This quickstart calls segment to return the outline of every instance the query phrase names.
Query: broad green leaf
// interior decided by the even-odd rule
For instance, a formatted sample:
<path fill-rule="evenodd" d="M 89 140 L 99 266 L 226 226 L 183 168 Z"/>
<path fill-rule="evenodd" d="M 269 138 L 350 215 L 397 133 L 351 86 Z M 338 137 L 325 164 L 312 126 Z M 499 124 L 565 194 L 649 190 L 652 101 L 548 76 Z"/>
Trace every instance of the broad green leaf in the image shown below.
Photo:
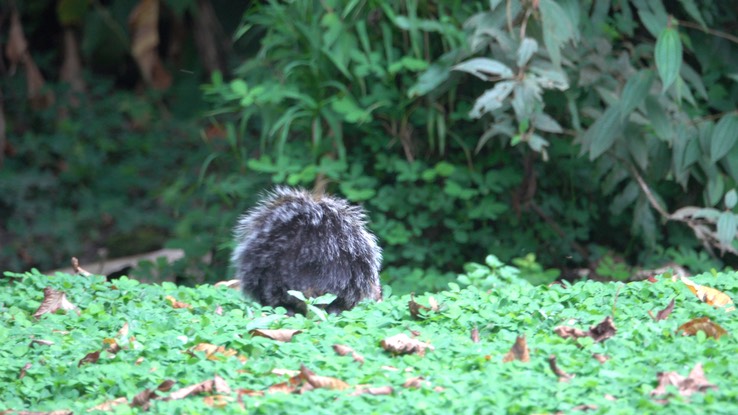
<path fill-rule="evenodd" d="M 616 105 L 607 109 L 593 125 L 584 133 L 583 142 L 588 144 L 589 154 L 590 160 L 594 160 L 608 150 L 613 144 L 620 133 L 622 128 L 619 118 L 619 109 Z"/>
<path fill-rule="evenodd" d="M 679 0 L 685 11 L 704 28 L 708 27 L 707 26 L 701 15 L 697 6 L 693 0 Z"/>
<path fill-rule="evenodd" d="M 666 113 L 656 97 L 648 96 L 646 99 L 646 114 L 657 137 L 667 142 L 671 142 L 674 135 L 672 127 L 670 122 L 666 115 Z"/>
<path fill-rule="evenodd" d="M 734 146 L 738 138 L 738 115 L 733 113 L 733 114 L 724 115 L 714 128 L 710 141 L 710 159 L 713 163 L 724 157 Z"/>
<path fill-rule="evenodd" d="M 554 0 L 540 0 L 539 5 L 543 27 L 543 35 L 544 43 L 554 66 L 559 67 L 561 63 L 561 55 L 560 50 L 564 43 L 576 37 L 576 29 L 563 9 Z"/>
<path fill-rule="evenodd" d="M 679 73 L 682 62 L 682 46 L 678 31 L 672 27 L 668 27 L 662 31 L 657 40 L 654 53 L 655 62 L 663 85 L 663 91 L 666 91 L 675 81 Z"/>
<path fill-rule="evenodd" d="M 563 129 L 559 123 L 546 113 L 540 112 L 535 115 L 533 119 L 533 124 L 536 129 L 547 132 L 554 133 L 563 133 Z"/>
<path fill-rule="evenodd" d="M 410 98 L 422 96 L 434 90 L 449 78 L 450 72 L 448 68 L 433 64 L 426 71 L 419 76 L 416 83 L 409 88 L 408 95 Z"/>
<path fill-rule="evenodd" d="M 724 190 L 725 186 L 723 176 L 720 172 L 715 172 L 710 176 L 705 190 L 707 198 L 707 204 L 710 206 L 716 206 L 724 194 Z"/>
<path fill-rule="evenodd" d="M 469 114 L 473 118 L 479 118 L 484 114 L 495 110 L 499 108 L 503 105 L 504 101 L 510 94 L 517 83 L 513 81 L 502 81 L 504 82 L 499 82 L 492 88 L 486 91 L 478 98 Z"/>
<path fill-rule="evenodd" d="M 538 51 L 538 43 L 533 39 L 527 37 L 523 39 L 517 52 L 518 59 L 517 60 L 517 66 L 521 67 L 525 66 L 533 55 Z"/>
<path fill-rule="evenodd" d="M 635 135 L 626 134 L 626 138 L 625 140 L 628 151 L 634 161 L 635 161 L 639 168 L 645 171 L 647 169 L 649 160 L 648 149 L 645 141 L 642 135 L 637 134 Z"/>
<path fill-rule="evenodd" d="M 501 62 L 492 59 L 484 58 L 474 58 L 456 65 L 452 67 L 453 70 L 464 71 L 476 76 L 481 79 L 487 81 L 497 78 L 511 78 L 514 73 L 510 68 Z"/>
<path fill-rule="evenodd" d="M 735 207 L 738 202 L 738 193 L 735 188 L 727 192 L 724 199 L 724 202 L 727 209 L 731 210 Z"/>
<path fill-rule="evenodd" d="M 653 13 L 647 10 L 639 9 L 638 14 L 643 24 L 646 28 L 654 37 L 658 37 L 658 36 L 667 25 L 668 17 L 664 15 L 663 17 L 658 17 Z"/>
<path fill-rule="evenodd" d="M 625 120 L 635 108 L 639 106 L 648 95 L 653 81 L 653 72 L 649 70 L 643 70 L 638 72 L 635 76 L 630 77 L 626 83 L 621 96 L 620 105 L 620 112 L 621 122 Z"/>
<path fill-rule="evenodd" d="M 736 235 L 737 225 L 738 227 L 738 221 L 735 214 L 731 212 L 726 212 L 721 213 L 718 219 L 717 224 L 717 235 L 720 242 L 725 245 L 730 245 Z"/>

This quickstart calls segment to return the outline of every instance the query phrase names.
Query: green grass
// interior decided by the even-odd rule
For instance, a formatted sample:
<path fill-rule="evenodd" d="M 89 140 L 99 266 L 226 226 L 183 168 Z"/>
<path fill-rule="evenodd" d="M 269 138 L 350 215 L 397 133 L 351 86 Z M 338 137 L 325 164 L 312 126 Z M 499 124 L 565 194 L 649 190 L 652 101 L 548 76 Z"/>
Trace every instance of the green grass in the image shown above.
<path fill-rule="evenodd" d="M 232 389 L 223 413 L 444 413 L 505 413 L 518 414 L 570 412 L 578 405 L 595 405 L 597 409 L 586 413 L 618 414 L 645 413 L 738 414 L 736 315 L 700 302 L 682 283 L 661 277 L 657 283 L 605 284 L 587 281 L 568 286 L 534 287 L 515 277 L 515 270 L 490 261 L 493 268 L 473 264 L 462 281 L 474 281 L 484 289 L 451 285 L 449 290 L 434 295 L 442 309 L 419 321 L 410 316 L 406 297 L 389 296 L 383 303 L 368 303 L 322 322 L 317 316 L 286 317 L 244 301 L 236 290 L 204 285 L 193 289 L 170 284 L 148 285 L 124 278 L 108 284 L 103 278 L 64 275 L 8 274 L 0 282 L 0 409 L 47 411 L 65 409 L 78 413 L 121 396 L 131 402 L 136 395 L 169 379 L 176 382 L 169 392 L 156 392 L 160 397 L 220 375 Z M 301 363 L 319 375 L 338 378 L 352 386 L 346 390 L 317 389 L 300 394 L 267 393 L 262 396 L 241 395 L 245 410 L 236 402 L 239 389 L 262 391 L 288 379 L 271 373 L 273 369 L 299 370 Z M 667 404 L 657 403 L 649 394 L 657 385 L 658 372 L 675 371 L 686 376 L 695 364 L 702 362 L 707 379 L 719 388 L 683 398 L 674 388 Z M 577 342 L 560 338 L 552 330 L 559 325 L 572 325 L 585 330 L 612 314 L 618 332 L 602 344 L 583 337 Z M 381 340 L 397 333 L 412 334 L 435 347 L 424 355 L 393 356 L 380 347 Z M 212 413 L 204 394 L 171 401 L 151 400 L 151 413 Z M 45 286 L 62 291 L 79 310 L 32 317 L 43 300 Z M 683 336 L 676 331 L 682 323 L 705 315 L 729 332 L 718 340 L 703 335 Z M 693 279 L 732 295 L 738 292 L 738 281 L 734 274 L 704 274 Z M 531 362 L 501 363 L 518 334 L 526 335 Z M 290 328 L 304 331 L 285 343 L 247 334 L 253 328 Z M 207 359 L 203 352 L 186 353 L 201 342 L 222 345 L 247 358 L 243 363 L 235 356 Z M 351 395 L 357 385 L 394 387 L 392 395 Z M 568 382 L 559 382 L 548 366 L 548 357 L 555 354 L 560 369 L 576 376 Z M 338 356 L 331 347 L 345 343 L 366 359 L 362 366 L 349 356 Z M 676 298 L 675 311 L 665 320 L 654 322 L 648 314 L 665 308 L 671 298 Z M 105 351 L 103 340 L 114 338 L 123 349 L 114 354 Z M 418 389 L 403 387 L 404 381 L 421 375 L 426 382 Z M 103 350 L 96 363 L 78 364 L 88 353 Z M 137 413 L 142 410 L 123 404 L 110 413 Z M 166 296 L 191 304 L 192 308 L 173 308 Z M 603 365 L 591 357 L 594 352 L 611 357 Z M 477 326 L 481 342 L 473 343 L 469 334 Z M 126 337 L 118 334 L 126 322 L 130 330 Z M 52 345 L 32 344 L 32 339 L 52 341 Z M 427 305 L 427 294 L 415 299 Z"/>

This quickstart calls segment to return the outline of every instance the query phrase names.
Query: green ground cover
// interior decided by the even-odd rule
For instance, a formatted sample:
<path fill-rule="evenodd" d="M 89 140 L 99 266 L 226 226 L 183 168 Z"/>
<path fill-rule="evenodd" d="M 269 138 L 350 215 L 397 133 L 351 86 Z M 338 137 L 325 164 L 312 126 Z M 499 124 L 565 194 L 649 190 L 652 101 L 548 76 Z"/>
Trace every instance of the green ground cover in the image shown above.
<path fill-rule="evenodd" d="M 738 373 L 735 313 L 700 301 L 683 282 L 664 276 L 631 284 L 584 282 L 568 285 L 534 286 L 517 277 L 517 270 L 488 258 L 488 265 L 473 264 L 448 290 L 433 295 L 440 309 L 422 311 L 416 318 L 409 312 L 409 296 L 393 296 L 387 288 L 385 302 L 364 304 L 340 315 L 287 316 L 243 300 L 237 290 L 207 285 L 191 288 L 170 284 L 146 285 L 125 277 L 108 283 L 101 277 L 7 273 L 0 281 L 0 410 L 69 411 L 79 414 L 104 403 L 118 402 L 106 413 L 140 413 L 146 406 L 151 413 L 211 413 L 215 405 L 224 413 L 507 413 L 520 414 L 570 412 L 589 409 L 588 413 L 689 413 L 738 414 L 738 393 L 733 376 Z M 688 381 L 699 390 L 686 397 L 674 386 L 667 387 L 665 395 L 651 396 L 659 384 L 659 372 L 675 372 L 686 377 L 697 364 L 702 364 L 705 378 Z M 617 332 L 599 343 L 592 336 L 562 339 L 555 328 L 565 326 L 588 330 L 610 315 Z M 692 278 L 693 282 L 733 295 L 738 291 L 738 281 L 733 274 L 707 273 Z M 430 345 L 421 353 L 399 354 L 386 350 L 382 341 L 401 333 Z M 717 339 L 699 330 L 689 337 L 682 334 L 679 326 L 704 316 L 728 331 Z M 63 292 L 71 309 L 41 314 L 46 287 Z M 530 361 L 502 362 L 518 336 L 525 335 Z M 301 329 L 288 343 L 250 334 L 253 329 Z M 671 299 L 675 299 L 672 313 L 660 322 L 651 317 L 667 307 Z M 355 354 L 338 355 L 332 346 L 339 344 L 352 348 Z M 430 294 L 416 296 L 417 303 L 431 305 Z M 316 376 L 296 375 L 303 364 Z M 549 358 L 555 355 L 559 374 L 553 373 Z M 602 364 L 593 354 L 608 357 Z"/>

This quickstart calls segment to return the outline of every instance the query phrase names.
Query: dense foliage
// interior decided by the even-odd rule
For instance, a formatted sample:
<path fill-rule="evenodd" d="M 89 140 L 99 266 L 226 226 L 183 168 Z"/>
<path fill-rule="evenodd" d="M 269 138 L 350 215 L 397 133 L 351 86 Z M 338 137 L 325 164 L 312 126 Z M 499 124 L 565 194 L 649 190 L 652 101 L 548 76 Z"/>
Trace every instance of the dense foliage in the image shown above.
<path fill-rule="evenodd" d="M 458 283 L 435 295 L 439 311 L 420 311 L 414 319 L 408 307 L 408 296 L 388 296 L 383 303 L 368 303 L 323 321 L 318 314 L 290 316 L 243 301 L 237 290 L 205 285 L 193 289 L 172 284 L 149 285 L 125 278 L 107 283 L 104 278 L 63 275 L 8 274 L 0 282 L 0 341 L 0 412 L 8 409 L 40 411 L 65 410 L 81 413 L 101 404 L 117 413 L 142 413 L 142 406 L 155 413 L 210 413 L 216 405 L 222 413 L 333 413 L 350 411 L 364 413 L 501 413 L 520 414 L 569 412 L 586 407 L 594 413 L 617 413 L 732 414 L 738 411 L 734 382 L 737 321 L 726 310 L 703 303 L 683 283 L 664 276 L 653 282 L 603 284 L 594 282 L 536 287 L 519 278 L 523 272 L 489 257 L 487 265 L 471 264 Z M 670 385 L 664 394 L 651 395 L 658 385 L 659 372 L 675 372 L 684 377 L 701 362 L 706 383 L 695 383 L 690 397 Z M 380 347 L 381 341 L 401 333 L 430 345 L 423 354 L 394 355 Z M 557 327 L 568 326 L 586 331 L 607 316 L 611 316 L 616 331 L 572 339 L 560 338 Z M 693 336 L 683 336 L 681 325 L 697 317 L 707 317 L 729 332 L 716 339 L 699 329 Z M 285 394 L 301 387 L 287 381 L 303 364 L 322 378 L 324 388 Z M 733 274 L 707 273 L 694 281 L 735 294 L 738 282 Z M 250 334 L 251 329 L 301 329 L 287 343 Z M 525 335 L 529 361 L 502 362 L 519 335 Z M 63 292 L 67 311 L 51 309 L 43 294 L 46 287 Z M 675 306 L 663 321 L 650 317 L 665 309 L 672 298 Z M 341 357 L 332 349 L 336 343 L 350 347 L 355 352 Z M 555 355 L 559 374 L 552 373 L 548 360 Z M 428 305 L 431 299 L 425 294 L 415 301 Z M 376 392 L 356 395 L 367 388 Z"/>

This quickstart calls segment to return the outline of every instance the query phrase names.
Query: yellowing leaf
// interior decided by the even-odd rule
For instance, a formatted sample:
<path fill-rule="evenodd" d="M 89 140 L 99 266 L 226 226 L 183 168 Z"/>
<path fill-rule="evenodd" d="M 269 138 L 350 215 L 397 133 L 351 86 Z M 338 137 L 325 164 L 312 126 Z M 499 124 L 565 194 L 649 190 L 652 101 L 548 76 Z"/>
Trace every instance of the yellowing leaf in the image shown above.
<path fill-rule="evenodd" d="M 697 332 L 702 331 L 706 334 L 706 336 L 718 339 L 723 335 L 727 334 L 726 330 L 706 317 L 694 319 L 680 326 L 677 331 L 682 333 L 682 335 L 689 336 L 696 335 Z"/>
<path fill-rule="evenodd" d="M 682 277 L 681 280 L 689 289 L 693 293 L 702 301 L 715 307 L 724 308 L 727 313 L 735 310 L 732 299 L 726 294 L 716 289 L 709 287 L 696 284 L 687 278 Z"/>

